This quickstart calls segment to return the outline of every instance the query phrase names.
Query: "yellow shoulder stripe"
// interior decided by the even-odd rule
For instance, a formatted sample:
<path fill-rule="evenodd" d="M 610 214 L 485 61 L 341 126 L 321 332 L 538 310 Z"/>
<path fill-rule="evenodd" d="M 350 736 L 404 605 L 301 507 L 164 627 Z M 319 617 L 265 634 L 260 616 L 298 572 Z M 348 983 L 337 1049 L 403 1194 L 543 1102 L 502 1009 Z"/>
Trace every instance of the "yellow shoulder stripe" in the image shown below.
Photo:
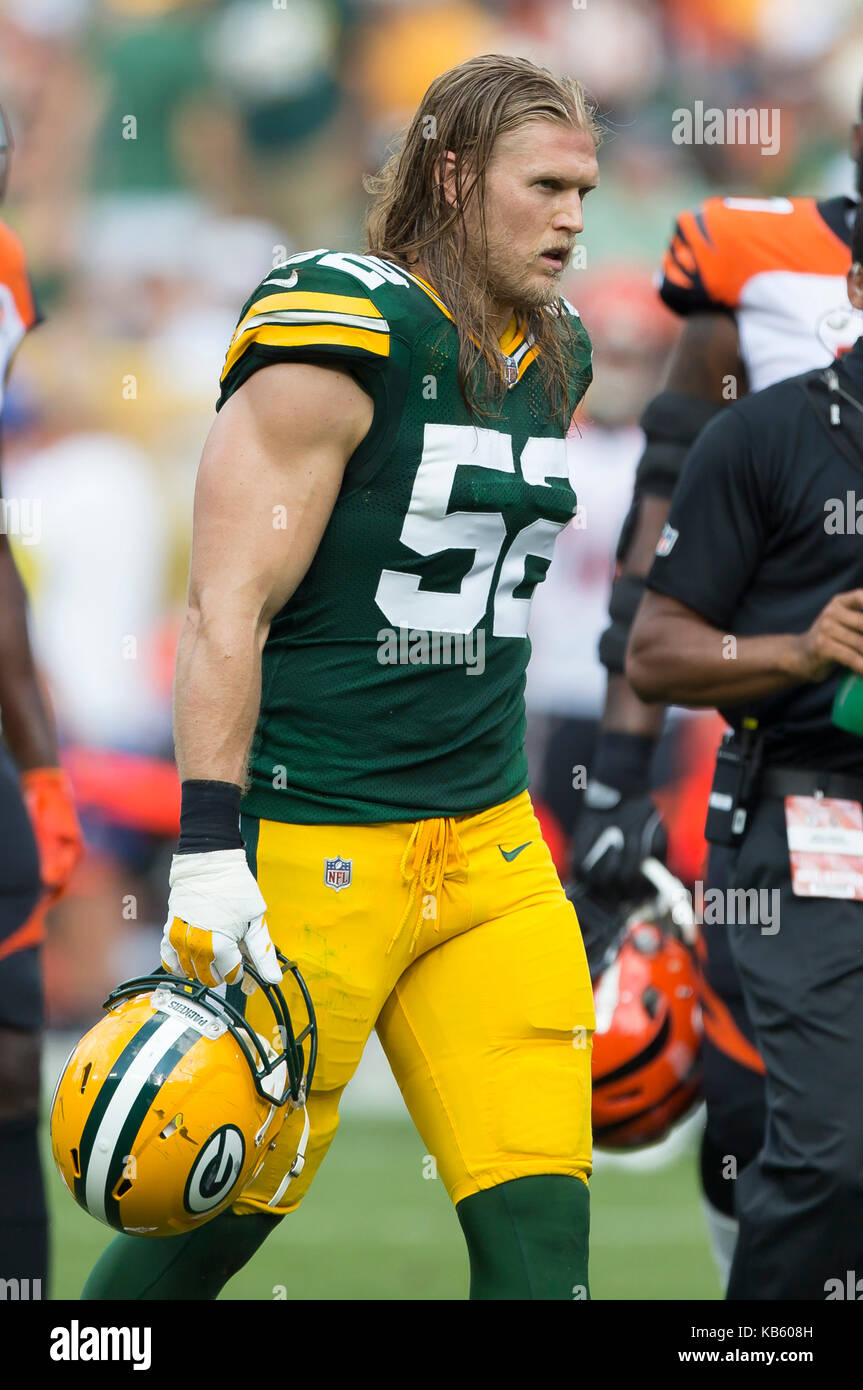
<path fill-rule="evenodd" d="M 297 291 L 272 293 L 264 296 L 254 302 L 235 330 L 234 341 L 244 331 L 244 327 L 251 318 L 280 311 L 291 310 L 334 312 L 376 318 L 384 317 L 370 299 L 323 293 Z"/>
<path fill-rule="evenodd" d="M 363 350 L 377 356 L 388 357 L 390 349 L 390 334 L 371 331 L 333 323 L 303 325 L 261 325 L 241 337 L 236 337 L 228 352 L 222 375 L 222 382 L 247 348 L 253 344 L 264 346 L 295 348 L 306 346 L 344 346 Z"/>

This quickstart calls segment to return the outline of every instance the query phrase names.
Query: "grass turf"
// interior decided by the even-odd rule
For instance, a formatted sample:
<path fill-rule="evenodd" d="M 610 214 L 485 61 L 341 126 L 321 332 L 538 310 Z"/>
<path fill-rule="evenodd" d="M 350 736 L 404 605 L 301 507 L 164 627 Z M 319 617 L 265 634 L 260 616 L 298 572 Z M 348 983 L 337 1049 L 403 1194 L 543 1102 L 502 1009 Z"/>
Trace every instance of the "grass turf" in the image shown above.
<path fill-rule="evenodd" d="M 394 1117 L 373 1119 L 345 1115 L 338 1137 L 301 1210 L 283 1221 L 249 1264 L 228 1285 L 223 1297 L 244 1300 L 461 1300 L 467 1296 L 468 1266 L 460 1228 L 440 1180 L 424 1178 L 424 1149 L 409 1121 Z M 591 1290 L 593 1298 L 607 1300 L 717 1299 L 720 1295 L 701 1212 L 694 1154 L 688 1152 L 657 1172 L 600 1167 L 592 1180 Z M 88 1271 L 112 1234 L 76 1206 L 60 1180 L 46 1144 L 45 1157 L 53 1226 L 52 1298 L 77 1299 Z"/>

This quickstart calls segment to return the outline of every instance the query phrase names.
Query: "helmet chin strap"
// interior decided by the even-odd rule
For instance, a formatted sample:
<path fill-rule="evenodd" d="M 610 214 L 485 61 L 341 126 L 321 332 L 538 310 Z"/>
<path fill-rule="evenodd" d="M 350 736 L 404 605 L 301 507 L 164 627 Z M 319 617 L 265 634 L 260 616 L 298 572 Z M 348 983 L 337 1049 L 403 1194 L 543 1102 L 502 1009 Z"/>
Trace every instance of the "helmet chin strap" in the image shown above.
<path fill-rule="evenodd" d="M 293 1178 L 301 1173 L 304 1166 L 306 1149 L 310 1128 L 308 1103 L 303 1107 L 304 1115 L 304 1125 L 297 1153 L 289 1170 L 280 1183 L 273 1196 L 269 1201 L 267 1205 L 272 1208 L 278 1205 L 288 1188 Z"/>
<path fill-rule="evenodd" d="M 254 1143 L 255 1147 L 259 1147 L 263 1141 L 272 1120 L 278 1108 L 275 1104 L 271 1104 L 267 1115 L 263 1123 L 255 1136 Z"/>

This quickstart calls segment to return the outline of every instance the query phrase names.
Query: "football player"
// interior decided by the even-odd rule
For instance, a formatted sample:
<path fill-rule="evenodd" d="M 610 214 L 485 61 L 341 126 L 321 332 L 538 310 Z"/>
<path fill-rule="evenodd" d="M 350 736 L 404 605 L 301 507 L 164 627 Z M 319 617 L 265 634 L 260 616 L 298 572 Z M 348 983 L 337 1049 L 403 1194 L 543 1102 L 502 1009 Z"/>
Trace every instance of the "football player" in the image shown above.
<path fill-rule="evenodd" d="M 660 295 L 686 323 L 669 365 L 665 389 L 650 403 L 642 419 L 647 442 L 637 473 L 632 505 L 619 542 L 617 576 L 610 603 L 611 624 L 602 637 L 600 655 L 609 672 L 601 735 L 574 843 L 573 866 L 579 884 L 601 898 L 638 894 L 639 862 L 647 855 L 663 855 L 664 833 L 649 790 L 650 760 L 665 712 L 661 706 L 642 704 L 624 677 L 624 657 L 629 631 L 656 548 L 675 543 L 673 535 L 663 531 L 674 487 L 688 451 L 703 425 L 731 400 L 808 369 L 826 365 L 854 343 L 863 328 L 863 314 L 849 306 L 845 285 L 857 199 L 840 195 L 819 201 L 813 198 L 712 198 L 679 218 L 664 261 Z M 711 1238 L 722 1280 L 727 1280 L 736 1239 L 733 1179 L 760 1149 L 764 1127 L 764 1073 L 723 924 L 704 925 L 699 946 L 705 1031 L 704 1076 L 707 1122 L 702 1144 L 701 1173 Z M 857 194 L 863 193 L 863 119 L 851 130 Z M 723 886 L 727 851 L 718 846 L 710 850 L 710 884 Z"/>
<path fill-rule="evenodd" d="M 265 978 L 279 979 L 273 944 L 301 967 L 318 1015 L 319 1055 L 306 1113 L 310 1129 L 302 1173 L 290 1173 L 297 1136 L 282 1137 L 233 1209 L 193 1232 L 165 1240 L 119 1236 L 97 1262 L 84 1298 L 212 1298 L 307 1191 L 336 1132 L 340 1098 L 375 1027 L 422 1140 L 455 1205 L 469 1250 L 472 1299 L 586 1299 L 593 996 L 576 915 L 561 886 L 527 794 L 523 701 L 530 597 L 577 502 L 567 460 L 566 429 L 591 377 L 590 345 L 576 312 L 560 295 L 560 279 L 581 229 L 583 197 L 597 184 L 598 125 L 580 86 L 517 58 L 484 55 L 440 76 L 429 88 L 399 149 L 373 182 L 367 256 L 307 250 L 274 269 L 246 302 L 226 358 L 216 421 L 205 448 L 197 481 L 190 597 L 177 663 L 174 724 L 183 803 L 161 959 L 168 970 L 212 984 L 239 982 L 245 956 Z M 250 994 L 246 1015 L 256 1025 L 259 996 Z"/>
<path fill-rule="evenodd" d="M 56 731 L 37 678 L 28 636 L 26 598 L 8 537 L 29 522 L 18 499 L 4 499 L 0 488 L 0 785 L 0 1279 L 28 1280 L 31 1297 L 47 1297 L 47 1221 L 37 1133 L 40 1090 L 40 1044 L 42 1001 L 39 953 L 46 905 L 63 887 L 81 853 L 81 837 L 67 776 L 59 766 Z M 0 405 L 11 361 L 21 340 L 38 320 L 22 245 L 10 228 L 0 222 Z M 4 117 L 0 110 L 0 198 L 5 187 L 10 146 Z"/>

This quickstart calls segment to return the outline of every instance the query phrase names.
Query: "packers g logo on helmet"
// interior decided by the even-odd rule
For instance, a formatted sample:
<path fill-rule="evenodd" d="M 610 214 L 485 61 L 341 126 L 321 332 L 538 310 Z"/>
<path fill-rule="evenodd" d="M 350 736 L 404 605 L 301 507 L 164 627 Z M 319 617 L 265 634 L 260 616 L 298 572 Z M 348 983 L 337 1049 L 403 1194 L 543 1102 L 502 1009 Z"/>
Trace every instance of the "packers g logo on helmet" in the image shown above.
<path fill-rule="evenodd" d="M 257 1172 L 291 1112 L 303 1109 L 314 1071 L 318 1035 L 312 1003 L 298 967 L 279 956 L 286 973 L 283 986 L 292 978 L 307 1021 L 296 1036 L 281 987 L 268 984 L 246 964 L 274 1013 L 272 1042 L 257 1033 L 233 1005 L 208 986 L 160 973 L 139 977 L 118 986 L 104 1003 L 108 1013 L 75 1047 L 57 1083 L 50 1120 L 53 1155 L 62 1177 L 78 1204 L 114 1229 L 131 1234 L 162 1236 L 186 1232 L 218 1215 L 236 1200 Z M 308 1122 L 298 1124 L 298 1142 L 291 1173 L 301 1169 Z"/>
<path fill-rule="evenodd" d="M 245 1156 L 245 1142 L 241 1132 L 235 1125 L 224 1125 L 214 1132 L 197 1157 L 188 1178 L 184 1194 L 184 1205 L 188 1211 L 196 1215 L 208 1212 L 221 1203 L 226 1193 L 232 1190 L 241 1171 Z"/>

